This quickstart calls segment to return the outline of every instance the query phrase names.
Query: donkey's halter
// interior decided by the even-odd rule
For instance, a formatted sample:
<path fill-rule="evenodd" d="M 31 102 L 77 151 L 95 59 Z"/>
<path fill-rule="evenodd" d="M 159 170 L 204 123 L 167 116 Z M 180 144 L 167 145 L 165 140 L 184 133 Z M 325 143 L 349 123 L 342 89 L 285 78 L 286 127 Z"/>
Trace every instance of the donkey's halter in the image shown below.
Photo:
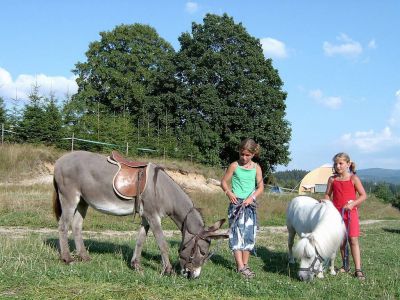
<path fill-rule="evenodd" d="M 306 271 L 314 273 L 316 276 L 319 273 L 319 269 L 314 267 L 316 263 L 318 260 L 322 264 L 324 261 L 323 257 L 318 253 L 317 248 L 315 248 L 316 255 L 313 261 L 309 267 L 305 268 L 300 268 L 297 270 L 302 271 Z"/>
<path fill-rule="evenodd" d="M 205 241 L 209 244 L 211 243 L 211 239 L 207 238 L 203 236 L 204 231 L 201 232 L 197 234 L 195 234 L 191 232 L 187 229 L 187 227 L 186 223 L 188 215 L 195 209 L 194 206 L 189 210 L 183 222 L 183 226 L 182 231 L 183 233 L 187 232 L 193 236 L 185 243 L 182 243 L 179 252 L 179 257 L 185 261 L 184 268 L 190 270 L 188 271 L 193 272 L 193 261 L 196 250 L 199 247 L 198 242 L 200 239 Z M 186 260 L 187 258 L 182 256 L 182 252 L 188 245 L 192 240 L 194 240 L 194 244 L 190 253 L 189 260 Z M 204 256 L 200 262 L 200 265 L 203 265 L 212 255 L 212 253 L 208 253 L 210 254 Z"/>

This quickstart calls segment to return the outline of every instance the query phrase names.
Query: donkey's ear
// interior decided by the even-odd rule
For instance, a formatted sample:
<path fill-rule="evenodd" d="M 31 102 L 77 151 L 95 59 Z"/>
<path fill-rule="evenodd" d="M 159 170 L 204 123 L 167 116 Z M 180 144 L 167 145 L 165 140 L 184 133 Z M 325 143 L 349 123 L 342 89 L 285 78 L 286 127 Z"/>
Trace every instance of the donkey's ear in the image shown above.
<path fill-rule="evenodd" d="M 218 239 L 225 239 L 229 238 L 229 236 L 228 232 L 224 233 L 210 232 L 205 232 L 203 236 L 205 237 L 203 238 Z"/>
<path fill-rule="evenodd" d="M 205 231 L 209 232 L 213 232 L 217 230 L 224 224 L 225 220 L 226 219 L 222 219 L 216 222 Z"/>

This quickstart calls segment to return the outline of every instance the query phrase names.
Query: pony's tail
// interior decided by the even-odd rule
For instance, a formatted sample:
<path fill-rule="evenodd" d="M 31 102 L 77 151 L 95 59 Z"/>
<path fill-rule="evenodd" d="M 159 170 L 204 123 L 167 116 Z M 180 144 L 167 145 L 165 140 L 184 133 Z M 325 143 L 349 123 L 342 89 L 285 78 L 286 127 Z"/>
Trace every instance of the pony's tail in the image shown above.
<path fill-rule="evenodd" d="M 60 218 L 61 217 L 62 211 L 61 205 L 59 197 L 58 186 L 56 181 L 54 177 L 53 178 L 53 184 L 54 188 L 53 193 L 53 211 L 58 222 Z"/>

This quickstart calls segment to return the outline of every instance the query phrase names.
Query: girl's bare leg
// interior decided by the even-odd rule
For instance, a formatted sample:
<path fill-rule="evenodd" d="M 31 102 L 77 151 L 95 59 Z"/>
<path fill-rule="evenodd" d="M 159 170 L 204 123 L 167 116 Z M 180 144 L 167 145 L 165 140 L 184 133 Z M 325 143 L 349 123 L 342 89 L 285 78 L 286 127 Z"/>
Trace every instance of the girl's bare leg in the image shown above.
<path fill-rule="evenodd" d="M 235 251 L 234 252 L 234 256 L 236 261 L 237 269 L 238 270 L 239 270 L 243 269 L 244 265 L 243 258 L 243 251 L 237 250 Z"/>
<path fill-rule="evenodd" d="M 360 250 L 359 246 L 358 237 L 350 237 L 350 246 L 353 259 L 355 266 L 356 269 L 361 269 L 361 261 Z"/>

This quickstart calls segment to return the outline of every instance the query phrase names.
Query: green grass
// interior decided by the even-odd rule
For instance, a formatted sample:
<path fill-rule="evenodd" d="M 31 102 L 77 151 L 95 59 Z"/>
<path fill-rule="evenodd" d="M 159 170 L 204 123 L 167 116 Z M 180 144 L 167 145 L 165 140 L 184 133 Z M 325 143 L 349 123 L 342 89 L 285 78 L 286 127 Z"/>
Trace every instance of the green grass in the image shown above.
<path fill-rule="evenodd" d="M 329 275 L 324 279 L 308 283 L 299 282 L 296 278 L 296 267 L 288 267 L 286 249 L 287 233 L 280 231 L 272 231 L 265 227 L 258 233 L 257 248 L 257 257 L 251 257 L 250 264 L 257 274 L 256 279 L 246 282 L 235 271 L 234 260 L 227 246 L 227 241 L 213 242 L 212 248 L 219 250 L 204 267 L 200 279 L 188 280 L 178 276 L 161 277 L 161 256 L 154 239 L 151 234 L 144 247 L 142 264 L 144 268 L 144 274 L 135 273 L 129 266 L 134 246 L 134 234 L 127 234 L 106 236 L 93 234 L 88 230 L 99 232 L 110 230 L 132 232 L 139 227 L 139 218 L 110 216 L 89 209 L 84 225 L 84 237 L 92 259 L 89 263 L 77 263 L 67 266 L 59 261 L 57 245 L 58 237 L 56 233 L 22 233 L 0 234 L 0 299 L 16 298 L 21 299 L 213 299 L 309 299 L 317 298 L 336 299 L 400 299 L 399 271 L 400 253 L 398 249 L 400 238 L 400 215 L 399 211 L 371 196 L 360 208 L 360 216 L 362 220 L 372 219 L 391 220 L 362 226 L 361 246 L 363 266 L 368 279 L 361 283 L 348 274 L 333 277 Z M 0 226 L 56 229 L 57 224 L 52 212 L 52 184 L 26 186 L 11 184 L 46 172 L 43 168 L 43 162 L 53 163 L 61 153 L 53 149 L 23 145 L 8 145 L 0 148 Z M 275 196 L 265 193 L 258 201 L 257 213 L 260 226 L 285 225 L 285 212 L 288 201 L 296 195 Z M 197 192 L 189 194 L 196 206 L 201 208 L 207 225 L 227 216 L 228 199 L 222 192 L 211 194 Z M 208 177 L 218 178 L 222 176 L 221 170 L 198 166 L 187 162 L 159 161 L 170 167 L 188 171 L 195 170 Z M 168 238 L 171 261 L 178 271 L 178 254 L 180 235 L 176 234 Z M 163 220 L 163 229 L 177 229 L 171 220 L 167 218 Z M 341 264 L 337 258 L 336 266 Z"/>
<path fill-rule="evenodd" d="M 129 264 L 134 245 L 130 237 L 89 237 L 86 241 L 92 258 L 91 262 L 65 265 L 58 260 L 57 237 L 53 235 L 0 236 L 0 298 L 39 299 L 216 299 L 342 299 L 398 299 L 400 295 L 400 255 L 398 249 L 400 241 L 400 221 L 387 221 L 363 226 L 360 242 L 363 265 L 368 280 L 360 282 L 347 273 L 332 277 L 327 273 L 326 278 L 309 283 L 300 282 L 296 278 L 296 267 L 288 268 L 286 254 L 286 233 L 260 232 L 257 244 L 257 257 L 251 257 L 250 262 L 257 275 L 252 281 L 244 281 L 234 270 L 234 261 L 225 241 L 220 244 L 218 251 L 204 267 L 200 279 L 188 280 L 178 276 L 160 276 L 161 268 L 159 251 L 152 236 L 148 238 L 143 253 L 144 274 L 140 274 L 130 269 Z M 179 242 L 179 236 L 175 235 L 169 240 L 171 261 L 176 265 Z M 339 258 L 335 265 L 340 266 Z"/>
<path fill-rule="evenodd" d="M 25 226 L 37 228 L 43 227 L 56 228 L 57 224 L 52 211 L 52 196 L 53 188 L 51 184 L 44 185 L 23 186 L 13 185 L 4 185 L 0 186 L 0 226 Z M 261 197 L 259 197 L 257 210 L 259 226 L 281 226 L 285 225 L 285 213 L 288 201 L 296 195 L 275 196 L 266 193 Z M 118 217 L 104 214 L 89 208 L 87 216 L 84 223 L 84 230 L 115 230 L 126 231 L 135 230 L 139 227 L 140 219 L 137 215 L 134 220 L 133 216 Z M 201 193 L 197 192 L 190 195 L 196 207 L 201 208 L 206 224 L 209 225 L 220 219 L 227 217 L 228 198 L 222 192 L 216 193 Z M 370 197 L 360 208 L 360 215 L 362 220 L 373 219 L 400 219 L 400 215 L 399 211 L 388 204 L 383 203 L 374 197 Z M 164 229 L 168 229 L 177 230 L 176 225 L 168 218 L 164 218 L 163 223 Z"/>

